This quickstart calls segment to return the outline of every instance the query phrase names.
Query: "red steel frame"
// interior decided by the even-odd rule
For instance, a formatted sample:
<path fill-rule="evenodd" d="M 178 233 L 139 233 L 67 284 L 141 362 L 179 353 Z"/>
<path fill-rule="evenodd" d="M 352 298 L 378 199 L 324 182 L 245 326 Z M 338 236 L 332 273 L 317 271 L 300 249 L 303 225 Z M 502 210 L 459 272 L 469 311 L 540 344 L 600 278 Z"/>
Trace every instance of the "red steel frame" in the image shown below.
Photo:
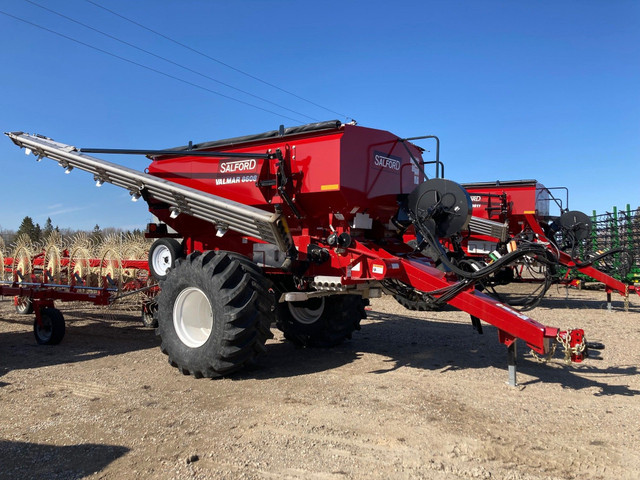
<path fill-rule="evenodd" d="M 12 283 L 0 283 L 0 296 L 13 296 L 16 301 L 20 297 L 29 298 L 32 302 L 34 309 L 35 320 L 39 326 L 42 326 L 41 309 L 47 307 L 54 307 L 55 301 L 68 302 L 83 302 L 105 306 L 111 304 L 113 291 L 118 290 L 109 287 L 109 279 L 102 278 L 103 287 L 93 287 L 89 289 L 85 287 L 77 285 L 75 279 L 71 277 L 69 285 L 48 284 L 43 278 L 32 273 L 28 279 L 19 279 L 13 268 L 14 258 L 6 257 L 2 266 L 4 272 L 11 272 L 13 277 Z M 148 261 L 132 260 L 124 260 L 120 262 L 122 267 L 148 271 Z M 136 279 L 122 286 L 122 291 L 132 291 L 143 288 Z M 31 266 L 42 267 L 44 263 L 44 253 L 40 253 L 31 259 Z M 102 264 L 100 259 L 87 259 L 88 266 L 96 268 Z M 69 256 L 60 258 L 60 267 L 69 267 Z"/>

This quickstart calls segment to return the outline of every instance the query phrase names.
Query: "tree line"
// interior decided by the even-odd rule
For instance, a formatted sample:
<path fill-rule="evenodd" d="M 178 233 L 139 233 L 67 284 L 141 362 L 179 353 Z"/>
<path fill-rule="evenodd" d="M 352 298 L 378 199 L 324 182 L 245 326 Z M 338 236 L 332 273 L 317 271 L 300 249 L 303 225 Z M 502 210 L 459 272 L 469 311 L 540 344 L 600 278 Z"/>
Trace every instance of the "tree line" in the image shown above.
<path fill-rule="evenodd" d="M 86 233 L 95 243 L 99 243 L 105 237 L 114 234 L 124 234 L 143 235 L 144 231 L 140 229 L 128 230 L 111 227 L 101 228 L 97 223 L 91 231 L 66 228 L 61 228 L 54 226 L 51 218 L 48 217 L 43 227 L 34 222 L 30 216 L 25 216 L 22 221 L 17 231 L 0 229 L 0 235 L 4 241 L 5 245 L 10 245 L 17 238 L 22 235 L 27 236 L 33 244 L 41 242 L 54 232 L 58 233 L 64 239 L 69 238 L 79 233 Z"/>

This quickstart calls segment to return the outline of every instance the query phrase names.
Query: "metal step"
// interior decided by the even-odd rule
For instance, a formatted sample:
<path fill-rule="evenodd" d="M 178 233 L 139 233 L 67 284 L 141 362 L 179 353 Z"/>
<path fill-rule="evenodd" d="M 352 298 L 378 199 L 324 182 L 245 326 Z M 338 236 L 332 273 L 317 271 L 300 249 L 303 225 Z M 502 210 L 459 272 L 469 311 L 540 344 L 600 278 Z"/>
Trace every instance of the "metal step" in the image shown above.
<path fill-rule="evenodd" d="M 275 245 L 283 252 L 290 252 L 293 247 L 293 241 L 287 229 L 285 221 L 280 214 L 269 212 L 159 178 L 139 171 L 80 153 L 76 147 L 57 142 L 47 137 L 20 132 L 5 133 L 16 145 L 27 149 L 26 154 L 33 153 L 38 159 L 46 157 L 58 162 L 65 169 L 72 167 L 92 173 L 95 181 L 105 182 L 127 189 L 131 195 L 138 195 L 165 203 L 181 214 L 186 214 L 210 222 L 223 229 L 229 229 Z"/>

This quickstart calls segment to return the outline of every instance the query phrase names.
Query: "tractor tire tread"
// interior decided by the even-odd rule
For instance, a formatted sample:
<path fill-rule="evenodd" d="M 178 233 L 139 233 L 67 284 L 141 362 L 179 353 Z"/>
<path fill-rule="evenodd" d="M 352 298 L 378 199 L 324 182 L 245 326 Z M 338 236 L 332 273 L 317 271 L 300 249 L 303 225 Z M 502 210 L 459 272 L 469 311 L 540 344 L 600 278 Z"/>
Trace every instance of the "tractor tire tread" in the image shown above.
<path fill-rule="evenodd" d="M 176 265 L 174 271 L 168 276 L 158 297 L 159 310 L 158 314 L 159 324 L 156 332 L 161 338 L 161 351 L 168 355 L 170 364 L 195 377 L 215 378 L 232 373 L 253 362 L 264 349 L 264 344 L 271 334 L 265 330 L 265 325 L 270 325 L 273 318 L 272 297 L 268 290 L 262 287 L 268 283 L 260 278 L 260 273 L 226 252 L 193 253 Z M 197 286 L 206 294 L 214 313 L 214 325 L 209 339 L 199 348 L 189 348 L 180 341 L 173 325 L 173 302 L 180 291 L 191 285 Z"/>

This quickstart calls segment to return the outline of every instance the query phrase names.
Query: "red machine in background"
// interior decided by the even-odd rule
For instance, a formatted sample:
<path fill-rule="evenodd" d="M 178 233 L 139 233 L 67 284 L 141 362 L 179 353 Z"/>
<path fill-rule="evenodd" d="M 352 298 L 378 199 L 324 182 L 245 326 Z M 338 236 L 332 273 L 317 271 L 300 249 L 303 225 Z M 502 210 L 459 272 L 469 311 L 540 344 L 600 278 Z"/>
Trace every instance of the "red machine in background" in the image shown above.
<path fill-rule="evenodd" d="M 574 269 L 604 284 L 608 294 L 615 291 L 627 299 L 630 292 L 638 292 L 634 285 L 628 285 L 597 269 L 592 265 L 604 257 L 623 252 L 623 249 L 616 249 L 582 258 L 582 248 L 591 231 L 591 220 L 585 213 L 568 210 L 568 191 L 565 187 L 548 188 L 535 180 L 521 180 L 463 184 L 469 193 L 472 203 L 472 218 L 467 232 L 463 232 L 460 244 L 467 257 L 490 262 L 505 253 L 515 250 L 521 245 L 534 241 L 548 246 L 550 253 L 557 257 L 558 266 L 566 267 L 565 280 L 570 271 Z M 544 270 L 531 274 L 531 265 L 522 263 L 503 270 L 487 283 L 506 283 L 516 280 L 522 281 L 541 280 L 548 285 L 553 281 L 563 281 L 563 277 L 552 278 L 556 269 Z M 555 196 L 552 191 L 562 189 L 567 193 L 565 202 Z M 557 211 L 556 216 L 550 213 L 553 208 Z"/>
<path fill-rule="evenodd" d="M 157 283 L 149 276 L 147 260 L 123 259 L 112 249 L 107 249 L 100 258 L 92 258 L 88 252 L 62 250 L 53 245 L 47 245 L 39 253 L 31 254 L 25 246 L 17 247 L 13 257 L 4 258 L 0 248 L 0 296 L 13 296 L 17 312 L 21 314 L 35 314 L 34 325 L 34 337 L 39 344 L 54 345 L 61 342 L 65 334 L 64 315 L 55 306 L 55 302 L 83 302 L 95 305 L 108 306 L 131 295 L 142 293 L 146 299 L 141 304 L 143 325 L 150 327 L 154 325 L 153 312 L 155 308 L 153 299 L 158 290 Z"/>
<path fill-rule="evenodd" d="M 48 156 L 66 169 L 76 168 L 92 173 L 97 185 L 107 181 L 128 190 L 133 199 L 143 198 L 160 223 L 149 225 L 149 235 L 158 237 L 149 254 L 151 272 L 161 280 L 157 316 L 161 347 L 172 365 L 197 377 L 216 377 L 241 369 L 263 351 L 273 321 L 284 333 L 285 337 L 301 345 L 332 346 L 351 336 L 364 316 L 363 300 L 380 295 L 383 289 L 405 299 L 415 296 L 435 306 L 449 304 L 470 314 L 474 326 L 481 332 L 480 319 L 497 327 L 500 341 L 508 347 L 511 383 L 515 383 L 515 340 L 520 338 L 539 355 L 551 355 L 556 341 L 566 348 L 566 358 L 581 362 L 588 348 L 582 330 L 565 331 L 545 326 L 476 289 L 476 284 L 526 257 L 541 261 L 548 257 L 548 247 L 534 242 L 504 254 L 489 265 L 475 264 L 448 254 L 441 243 L 455 241 L 471 220 L 472 201 L 463 187 L 443 178 L 425 179 L 420 149 L 408 140 L 383 131 L 332 121 L 271 131 L 266 133 L 163 150 L 80 149 L 39 136 L 17 132 L 6 134 L 17 144 L 39 158 Z M 92 157 L 87 153 L 144 154 L 153 159 L 146 174 Z M 419 248 L 405 244 L 406 235 L 413 235 Z"/>

